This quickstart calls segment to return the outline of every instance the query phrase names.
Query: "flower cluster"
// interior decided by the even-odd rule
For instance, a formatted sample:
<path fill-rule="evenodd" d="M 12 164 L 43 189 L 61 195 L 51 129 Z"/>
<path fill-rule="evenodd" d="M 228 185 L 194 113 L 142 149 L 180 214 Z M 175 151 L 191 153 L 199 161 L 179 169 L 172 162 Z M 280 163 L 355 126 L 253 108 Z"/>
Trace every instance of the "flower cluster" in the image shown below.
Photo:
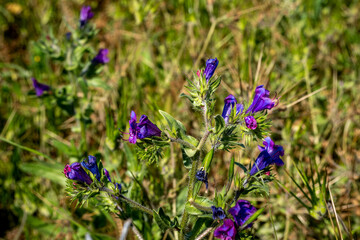
<path fill-rule="evenodd" d="M 234 240 L 236 236 L 237 230 L 240 226 L 242 229 L 251 227 L 252 223 L 245 226 L 243 226 L 246 221 L 258 210 L 253 206 L 246 200 L 238 200 L 234 207 L 231 208 L 227 211 L 233 216 L 234 222 L 233 220 L 228 218 L 224 220 L 223 224 L 214 231 L 214 236 L 217 238 L 224 240 Z"/>
<path fill-rule="evenodd" d="M 77 181 L 79 183 L 88 184 L 86 185 L 91 185 L 95 179 L 99 182 L 101 182 L 101 176 L 102 176 L 99 169 L 99 163 L 95 157 L 91 155 L 90 155 L 82 161 L 80 162 L 82 163 L 76 162 L 72 164 L 71 165 L 67 164 L 64 169 L 64 173 L 65 177 L 71 180 Z M 104 174 L 109 182 L 112 183 L 109 173 L 104 167 L 103 170 Z M 117 183 L 114 183 L 114 187 L 120 190 L 121 192 L 121 184 Z M 92 174 L 93 178 L 86 171 L 86 170 L 90 172 Z"/>
<path fill-rule="evenodd" d="M 137 140 L 138 139 L 142 139 L 156 136 L 160 137 L 161 135 L 161 130 L 154 124 L 150 121 L 146 115 L 142 115 L 138 123 L 137 122 L 137 117 L 134 111 L 132 111 L 131 114 L 131 118 L 129 121 L 130 128 L 129 129 L 129 137 L 128 141 L 133 144 L 135 144 Z"/>

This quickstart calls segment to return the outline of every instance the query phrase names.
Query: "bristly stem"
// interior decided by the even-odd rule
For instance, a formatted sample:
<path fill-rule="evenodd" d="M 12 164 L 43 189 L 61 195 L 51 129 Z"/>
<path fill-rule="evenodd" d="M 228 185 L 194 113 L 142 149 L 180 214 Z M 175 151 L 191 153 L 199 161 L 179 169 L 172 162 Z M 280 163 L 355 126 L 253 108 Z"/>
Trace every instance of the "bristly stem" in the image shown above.
<path fill-rule="evenodd" d="M 153 215 L 153 211 L 151 209 L 144 206 L 135 201 L 132 200 L 122 195 L 121 194 L 119 198 L 116 198 L 113 194 L 115 193 L 112 190 L 106 187 L 99 188 L 100 191 L 104 191 L 108 193 L 114 198 L 119 199 L 117 200 L 123 201 L 129 204 L 135 208 L 141 211 L 150 215 Z"/>
<path fill-rule="evenodd" d="M 172 142 L 176 142 L 181 144 L 188 148 L 193 149 L 191 150 L 196 150 L 196 147 L 191 144 L 190 143 L 178 138 L 173 138 L 169 137 L 170 141 Z"/>
<path fill-rule="evenodd" d="M 209 130 L 206 130 L 196 149 L 195 159 L 194 160 L 191 167 L 189 177 L 188 191 L 186 204 L 192 201 L 193 196 L 193 192 L 196 178 L 196 173 L 198 166 L 199 161 L 200 163 L 200 156 L 199 151 L 200 153 L 207 140 L 209 136 L 210 132 Z M 181 221 L 180 226 L 181 231 L 180 232 L 180 240 L 184 240 L 184 232 L 186 225 L 187 224 L 189 215 L 185 207 L 184 210 Z"/>

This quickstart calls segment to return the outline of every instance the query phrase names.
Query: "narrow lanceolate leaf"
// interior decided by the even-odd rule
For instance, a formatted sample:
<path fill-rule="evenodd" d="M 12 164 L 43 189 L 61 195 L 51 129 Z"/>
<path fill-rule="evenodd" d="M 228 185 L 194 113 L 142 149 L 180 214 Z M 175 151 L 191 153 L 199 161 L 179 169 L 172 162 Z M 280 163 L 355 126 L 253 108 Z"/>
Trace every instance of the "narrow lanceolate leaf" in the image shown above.
<path fill-rule="evenodd" d="M 261 208 L 255 212 L 242 226 L 242 227 L 246 227 L 246 226 L 254 221 L 264 210 L 264 208 Z"/>
<path fill-rule="evenodd" d="M 162 208 L 158 208 L 160 209 L 157 211 L 153 210 L 153 216 L 156 222 L 162 231 L 166 231 L 167 229 L 178 228 L 179 226 L 177 218 L 175 218 L 172 222 L 169 216 L 167 216 Z"/>
<path fill-rule="evenodd" d="M 208 174 L 210 170 L 210 166 L 213 158 L 214 153 L 214 149 L 211 149 L 207 154 L 204 159 L 203 163 L 205 171 L 206 171 Z"/>
<path fill-rule="evenodd" d="M 169 128 L 171 132 L 172 136 L 180 138 L 185 140 L 186 138 L 186 130 L 183 124 L 179 121 L 174 118 L 169 114 L 163 111 L 159 110 L 160 113 L 164 118 L 168 124 Z"/>
<path fill-rule="evenodd" d="M 230 184 L 232 180 L 234 175 L 234 166 L 235 162 L 234 155 L 231 159 L 231 160 L 229 168 L 228 179 L 228 180 Z"/>
<path fill-rule="evenodd" d="M 225 122 L 224 118 L 220 115 L 216 115 L 215 118 L 215 132 L 216 134 L 220 134 L 224 131 L 225 127 Z"/>

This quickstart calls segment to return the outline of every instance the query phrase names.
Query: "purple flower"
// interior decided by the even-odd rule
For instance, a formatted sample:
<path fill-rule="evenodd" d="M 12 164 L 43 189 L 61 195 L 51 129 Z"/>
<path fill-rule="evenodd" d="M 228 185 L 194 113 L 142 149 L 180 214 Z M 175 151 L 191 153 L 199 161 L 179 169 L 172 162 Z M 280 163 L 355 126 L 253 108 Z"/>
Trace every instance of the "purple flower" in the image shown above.
<path fill-rule="evenodd" d="M 232 95 L 231 94 L 225 98 L 224 103 L 225 103 L 224 106 L 222 114 L 222 116 L 224 119 L 226 124 L 228 123 L 230 114 L 231 114 L 232 109 L 235 105 L 237 102 L 236 98 Z M 240 105 L 239 107 L 239 111 L 241 109 Z M 237 107 L 238 109 L 238 106 Z"/>
<path fill-rule="evenodd" d="M 66 165 L 64 169 L 64 173 L 66 177 L 66 178 L 86 183 L 86 184 L 90 185 L 92 182 L 91 178 L 89 177 L 85 171 L 78 162 L 76 162 L 70 165 Z"/>
<path fill-rule="evenodd" d="M 91 11 L 91 7 L 89 6 L 84 6 L 81 8 L 80 15 L 80 26 L 83 27 L 94 15 L 95 14 Z"/>
<path fill-rule="evenodd" d="M 207 83 L 211 77 L 212 77 L 214 73 L 216 68 L 217 68 L 219 62 L 216 57 L 215 59 L 209 59 L 206 61 L 206 65 L 203 75 L 205 76 Z"/>
<path fill-rule="evenodd" d="M 214 235 L 215 237 L 222 240 L 234 240 L 236 235 L 236 229 L 234 225 L 234 222 L 230 219 L 225 219 L 222 225 L 216 229 L 215 228 Z"/>
<path fill-rule="evenodd" d="M 67 40 L 70 41 L 72 36 L 72 33 L 71 32 L 67 32 L 65 35 Z"/>
<path fill-rule="evenodd" d="M 112 182 L 108 171 L 104 168 L 103 171 L 104 169 L 104 173 L 107 178 L 109 182 Z"/>
<path fill-rule="evenodd" d="M 117 189 L 121 195 L 122 185 L 118 183 L 115 183 L 115 189 Z"/>
<path fill-rule="evenodd" d="M 92 63 L 96 65 L 97 64 L 105 64 L 109 62 L 109 58 L 107 57 L 108 53 L 108 49 L 100 49 L 97 55 L 92 59 Z"/>
<path fill-rule="evenodd" d="M 234 218 L 234 220 L 237 226 L 239 227 L 243 225 L 257 210 L 254 206 L 251 205 L 249 201 L 245 200 L 238 200 L 235 206 L 234 207 L 229 209 L 228 211 Z M 244 228 L 252 227 L 251 226 L 251 224 L 249 224 L 249 225 Z"/>
<path fill-rule="evenodd" d="M 33 85 L 35 89 L 36 95 L 39 97 L 43 95 L 44 93 L 44 91 L 48 91 L 50 90 L 50 86 L 47 86 L 49 85 L 39 83 L 35 78 L 31 78 L 33 83 Z"/>
<path fill-rule="evenodd" d="M 84 159 L 81 163 L 82 167 L 86 168 L 87 169 L 93 174 L 95 175 L 97 180 L 100 181 L 100 175 L 99 170 L 97 164 L 96 158 L 93 156 L 89 155 L 87 159 Z"/>
<path fill-rule="evenodd" d="M 130 136 L 129 138 L 129 142 L 135 144 L 137 139 L 141 139 L 156 136 L 161 136 L 161 130 L 154 124 L 150 121 L 146 115 L 142 115 L 139 121 L 139 123 L 136 123 L 137 119 L 136 115 L 134 111 L 132 111 L 131 114 L 131 119 L 129 120 L 129 124 L 130 126 L 129 131 Z"/>
<path fill-rule="evenodd" d="M 256 119 L 252 116 L 247 116 L 243 119 L 245 120 L 246 127 L 253 130 L 257 128 L 257 124 Z"/>
<path fill-rule="evenodd" d="M 247 109 L 246 113 L 252 112 L 253 113 L 261 111 L 266 109 L 270 109 L 274 107 L 275 106 L 276 98 L 270 99 L 269 96 L 269 91 L 262 86 L 264 85 L 261 85 L 256 87 L 254 99 L 252 103 L 248 109 Z"/>
<path fill-rule="evenodd" d="M 211 206 L 211 207 L 213 214 L 212 216 L 214 220 L 218 219 L 221 220 L 225 218 L 226 216 L 223 209 L 220 207 Z"/>
<path fill-rule="evenodd" d="M 278 145 L 275 145 L 271 138 L 267 137 L 263 143 L 265 147 L 258 146 L 258 147 L 261 152 L 255 162 L 250 172 L 250 175 L 254 175 L 254 174 L 272 164 L 276 164 L 277 166 L 281 166 L 285 163 L 279 157 L 284 155 L 284 151 L 282 146 Z"/>
<path fill-rule="evenodd" d="M 197 170 L 196 176 L 195 174 L 197 180 L 200 181 L 204 182 L 206 186 L 206 189 L 208 189 L 208 184 L 207 173 L 203 170 L 199 170 L 198 172 Z"/>
<path fill-rule="evenodd" d="M 237 116 L 240 112 L 241 115 L 244 109 L 244 106 L 241 104 L 237 104 L 236 107 L 236 114 Z"/>

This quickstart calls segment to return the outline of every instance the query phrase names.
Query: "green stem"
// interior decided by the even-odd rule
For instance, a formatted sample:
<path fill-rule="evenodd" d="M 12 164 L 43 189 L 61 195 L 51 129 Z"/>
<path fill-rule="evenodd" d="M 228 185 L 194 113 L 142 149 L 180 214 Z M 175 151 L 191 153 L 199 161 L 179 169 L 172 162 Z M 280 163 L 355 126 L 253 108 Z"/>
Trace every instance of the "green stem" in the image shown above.
<path fill-rule="evenodd" d="M 191 169 L 190 169 L 188 189 L 187 200 L 185 205 L 191 202 L 193 197 L 194 186 L 196 181 L 195 180 L 196 173 L 201 154 L 199 154 L 207 140 L 210 133 L 209 129 L 204 134 L 198 145 L 196 149 L 195 159 L 192 163 Z M 180 232 L 180 240 L 184 240 L 184 232 L 186 225 L 187 224 L 189 215 L 185 207 L 184 210 L 181 221 L 180 226 L 181 231 Z"/>
<path fill-rule="evenodd" d="M 181 144 L 188 148 L 193 149 L 191 150 L 196 150 L 196 147 L 191 144 L 190 143 L 185 141 L 181 139 L 175 138 L 177 139 L 169 137 L 170 141 L 172 142 L 176 142 Z"/>
<path fill-rule="evenodd" d="M 120 195 L 119 200 L 127 203 L 137 209 L 141 211 L 150 215 L 153 215 L 153 211 L 151 209 L 144 206 L 135 201 L 132 200 L 122 195 Z M 114 191 L 106 187 L 102 187 L 98 189 L 101 191 L 104 191 L 108 193 L 111 197 L 115 199 L 114 192 Z"/>
<path fill-rule="evenodd" d="M 150 215 L 153 215 L 153 211 L 150 209 L 130 199 L 122 195 L 119 198 L 120 201 L 123 201 L 129 204 L 135 208 L 141 211 Z"/>

